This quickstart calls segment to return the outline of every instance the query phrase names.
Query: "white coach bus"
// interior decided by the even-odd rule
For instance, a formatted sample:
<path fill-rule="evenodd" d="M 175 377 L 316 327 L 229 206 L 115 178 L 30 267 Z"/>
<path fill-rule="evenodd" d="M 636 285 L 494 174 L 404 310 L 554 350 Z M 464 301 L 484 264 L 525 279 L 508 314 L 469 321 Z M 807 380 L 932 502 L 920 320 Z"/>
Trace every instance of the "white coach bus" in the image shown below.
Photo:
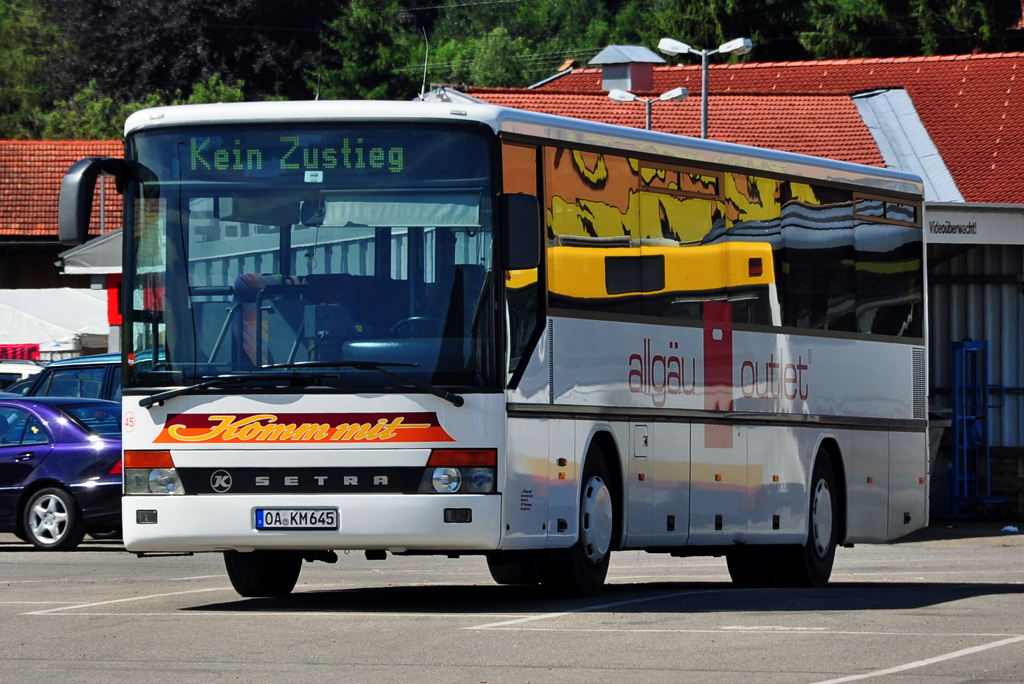
<path fill-rule="evenodd" d="M 292 591 L 304 561 L 334 561 L 338 550 L 364 550 L 371 560 L 394 554 L 484 554 L 497 583 L 543 584 L 565 595 L 593 595 L 603 587 L 612 550 L 635 549 L 678 555 L 725 555 L 733 581 L 746 587 L 826 584 L 837 545 L 891 541 L 927 524 L 926 378 L 922 183 L 915 176 L 844 163 L 482 105 L 320 101 L 169 107 L 139 111 L 126 121 L 125 159 L 89 158 L 75 164 L 64 179 L 60 202 L 60 237 L 70 245 L 86 238 L 96 174 L 116 175 L 125 199 L 123 299 L 124 457 L 123 534 L 128 550 L 136 553 L 223 552 L 232 584 L 242 596 L 278 596 Z"/>

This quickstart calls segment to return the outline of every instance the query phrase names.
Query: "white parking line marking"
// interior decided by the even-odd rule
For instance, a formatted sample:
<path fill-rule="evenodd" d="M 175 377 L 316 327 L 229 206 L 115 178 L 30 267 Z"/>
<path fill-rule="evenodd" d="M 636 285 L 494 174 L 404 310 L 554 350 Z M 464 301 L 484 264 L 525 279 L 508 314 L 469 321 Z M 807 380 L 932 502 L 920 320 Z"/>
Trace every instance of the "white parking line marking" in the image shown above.
<path fill-rule="evenodd" d="M 75 603 L 85 603 L 87 602 L 67 601 L 0 601 L 0 605 L 39 605 L 54 604 L 65 605 Z"/>
<path fill-rule="evenodd" d="M 817 682 L 813 684 L 837 684 L 882 676 L 919 668 L 945 661 L 1024 641 L 1024 634 L 982 645 L 968 648 L 938 656 L 909 663 L 902 665 L 871 672 Z"/>
<path fill-rule="evenodd" d="M 527 617 L 514 620 L 486 624 L 462 628 L 468 630 L 478 630 L 489 629 L 511 625 L 561 617 L 572 614 L 595 611 L 622 606 L 684 596 L 705 595 L 730 591 L 734 592 L 739 590 L 731 589 L 723 589 L 696 591 L 688 591 L 663 594 L 592 606 L 585 607 L 564 612 L 550 613 Z"/>
<path fill-rule="evenodd" d="M 409 619 L 431 619 L 444 618 L 455 619 L 466 616 L 463 614 L 425 613 L 400 613 L 328 611 L 292 611 L 285 608 L 278 611 L 235 611 L 189 610 L 173 609 L 167 612 L 158 613 L 150 612 L 116 612 L 44 613 L 61 617 L 180 617 L 184 618 L 201 617 L 228 617 L 232 618 L 265 617 L 280 619 L 293 617 L 308 618 L 324 618 L 333 617 L 346 619 L 355 617 L 364 618 L 380 618 L 391 620 L 398 618 Z M 507 614 L 485 614 L 477 616 L 490 617 L 507 617 Z M 45 612 L 27 613 L 23 615 L 41 615 Z"/>
<path fill-rule="evenodd" d="M 736 634 L 777 634 L 822 636 L 868 636 L 872 637 L 885 636 L 918 637 L 928 638 L 941 637 L 1005 637 L 1006 633 L 929 633 L 854 631 L 821 631 L 811 628 L 791 628 L 770 630 L 753 629 L 741 630 L 730 630 L 725 633 Z M 723 634 L 725 628 L 713 629 L 630 628 L 584 628 L 530 627 L 494 627 L 495 631 L 544 632 L 603 633 L 631 633 L 644 634 L 648 633 L 687 634 Z"/>
<path fill-rule="evenodd" d="M 137 597 L 133 597 L 82 604 L 25 613 L 22 615 L 39 615 L 52 614 L 68 610 L 72 610 L 121 603 L 146 600 L 150 599 L 189 594 L 231 590 L 231 587 L 222 587 L 218 588 L 211 588 L 156 594 Z"/>
<path fill-rule="evenodd" d="M 212 578 L 222 578 L 225 576 L 222 574 L 215 574 L 209 575 L 188 577 L 172 578 L 165 581 L 183 581 L 203 579 Z"/>

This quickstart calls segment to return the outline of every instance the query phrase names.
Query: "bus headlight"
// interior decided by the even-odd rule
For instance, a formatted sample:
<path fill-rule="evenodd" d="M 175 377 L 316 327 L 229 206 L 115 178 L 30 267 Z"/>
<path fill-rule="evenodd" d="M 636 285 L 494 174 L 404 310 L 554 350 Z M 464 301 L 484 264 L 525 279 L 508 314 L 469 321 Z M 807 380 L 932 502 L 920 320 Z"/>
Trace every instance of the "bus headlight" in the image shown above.
<path fill-rule="evenodd" d="M 124 455 L 124 490 L 126 495 L 183 495 L 185 492 L 169 452 L 165 451 L 126 451 Z"/>
<path fill-rule="evenodd" d="M 434 490 L 439 493 L 453 493 L 458 491 L 462 483 L 462 477 L 458 468 L 446 467 L 448 468 L 435 468 L 432 474 L 432 485 Z"/>
<path fill-rule="evenodd" d="M 491 493 L 496 491 L 496 449 L 434 449 L 431 454 L 418 490 L 419 493 Z"/>

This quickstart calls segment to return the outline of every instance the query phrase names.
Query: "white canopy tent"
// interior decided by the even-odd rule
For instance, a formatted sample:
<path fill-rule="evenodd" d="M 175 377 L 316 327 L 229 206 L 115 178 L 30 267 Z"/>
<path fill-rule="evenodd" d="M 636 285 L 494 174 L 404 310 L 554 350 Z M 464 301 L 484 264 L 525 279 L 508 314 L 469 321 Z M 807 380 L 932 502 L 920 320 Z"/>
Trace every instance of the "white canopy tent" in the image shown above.
<path fill-rule="evenodd" d="M 52 360 L 78 355 L 85 351 L 106 351 L 109 328 L 107 321 L 107 293 L 102 290 L 54 288 L 50 289 L 26 289 L 0 290 L 0 344 L 39 344 L 41 357 Z"/>

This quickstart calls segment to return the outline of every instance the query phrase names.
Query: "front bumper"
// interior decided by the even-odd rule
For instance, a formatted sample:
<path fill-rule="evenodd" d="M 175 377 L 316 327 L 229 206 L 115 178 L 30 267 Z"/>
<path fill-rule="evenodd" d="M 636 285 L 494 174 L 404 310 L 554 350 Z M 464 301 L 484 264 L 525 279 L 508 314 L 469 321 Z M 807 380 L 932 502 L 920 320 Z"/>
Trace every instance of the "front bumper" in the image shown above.
<path fill-rule="evenodd" d="M 501 520 L 501 494 L 405 495 L 367 495 L 245 495 L 127 496 L 122 498 L 123 539 L 129 552 L 189 552 L 268 549 L 323 550 L 370 549 L 433 551 L 486 551 L 496 549 L 499 543 Z M 254 521 L 256 508 L 324 508 L 337 507 L 340 521 L 338 530 L 290 530 L 256 531 Z M 444 511 L 451 508 L 472 510 L 472 521 L 468 523 L 444 523 Z M 157 523 L 138 524 L 138 510 L 156 511 Z"/>

